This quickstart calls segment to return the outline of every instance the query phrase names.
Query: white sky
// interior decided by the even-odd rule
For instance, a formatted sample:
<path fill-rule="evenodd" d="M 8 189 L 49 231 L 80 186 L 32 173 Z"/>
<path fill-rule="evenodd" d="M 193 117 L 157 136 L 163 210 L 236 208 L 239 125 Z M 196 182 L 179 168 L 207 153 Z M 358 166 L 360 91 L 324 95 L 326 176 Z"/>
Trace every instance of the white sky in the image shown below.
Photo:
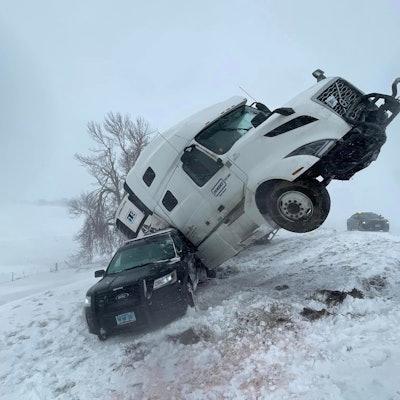
<path fill-rule="evenodd" d="M 400 0 L 308 1 L 231 0 L 188 2 L 174 0 L 141 2 L 132 0 L 104 1 L 0 0 L 0 150 L 1 201 L 52 199 L 75 196 L 90 188 L 91 179 L 72 157 L 76 152 L 86 154 L 91 143 L 86 132 L 87 121 L 101 122 L 109 111 L 143 117 L 156 129 L 163 131 L 191 113 L 236 94 L 243 95 L 238 86 L 244 87 L 251 95 L 272 108 L 280 106 L 292 97 L 315 82 L 310 73 L 317 68 L 323 69 L 328 76 L 341 75 L 364 91 L 390 93 L 390 85 L 400 73 Z M 387 130 L 388 140 L 377 162 L 353 178 L 350 183 L 334 183 L 328 187 L 332 196 L 332 219 L 337 215 L 340 220 L 357 209 L 380 212 L 388 217 L 399 216 L 397 201 L 400 195 L 400 167 L 398 160 L 400 117 Z"/>

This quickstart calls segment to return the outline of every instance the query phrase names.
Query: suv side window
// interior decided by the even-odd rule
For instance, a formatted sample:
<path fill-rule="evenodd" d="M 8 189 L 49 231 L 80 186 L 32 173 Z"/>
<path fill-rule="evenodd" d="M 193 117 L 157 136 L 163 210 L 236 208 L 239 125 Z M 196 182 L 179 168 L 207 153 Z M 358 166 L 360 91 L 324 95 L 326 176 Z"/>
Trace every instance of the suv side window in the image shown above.
<path fill-rule="evenodd" d="M 184 154 L 182 155 L 181 160 L 183 164 L 182 168 L 196 184 L 201 187 L 222 167 L 222 162 L 213 160 L 213 159 L 193 146 L 186 150 Z"/>
<path fill-rule="evenodd" d="M 183 251 L 184 245 L 183 241 L 182 240 L 179 236 L 180 235 L 173 235 L 173 239 L 177 250 L 179 253 L 179 254 Z"/>

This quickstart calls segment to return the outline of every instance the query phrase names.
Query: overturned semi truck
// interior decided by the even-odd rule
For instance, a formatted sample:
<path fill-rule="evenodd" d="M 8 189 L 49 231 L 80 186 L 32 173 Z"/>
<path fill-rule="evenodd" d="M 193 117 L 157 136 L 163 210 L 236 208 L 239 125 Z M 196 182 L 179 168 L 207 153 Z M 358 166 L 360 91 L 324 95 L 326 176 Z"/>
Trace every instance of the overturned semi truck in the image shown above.
<path fill-rule="evenodd" d="M 279 228 L 300 233 L 314 230 L 324 222 L 330 210 L 330 198 L 326 187 L 333 179 L 346 180 L 375 161 L 386 138 L 385 130 L 400 111 L 400 102 L 397 92 L 398 78 L 392 83 L 392 95 L 376 93 L 366 94 L 341 77 L 326 77 L 322 70 L 312 72 L 318 82 L 275 111 L 258 102 L 247 104 L 247 98 L 235 96 L 207 108 L 191 116 L 154 138 L 144 150 L 127 176 L 125 186 L 126 194 L 116 213 L 116 226 L 129 239 L 142 236 L 169 226 L 179 229 L 197 249 L 199 257 L 207 268 L 213 269 L 260 238 L 272 238 Z"/>

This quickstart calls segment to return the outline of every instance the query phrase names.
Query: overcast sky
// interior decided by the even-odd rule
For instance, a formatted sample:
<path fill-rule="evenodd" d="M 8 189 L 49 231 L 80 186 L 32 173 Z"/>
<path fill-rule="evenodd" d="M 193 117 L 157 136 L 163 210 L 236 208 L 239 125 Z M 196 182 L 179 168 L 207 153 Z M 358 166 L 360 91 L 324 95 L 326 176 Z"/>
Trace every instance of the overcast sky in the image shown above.
<path fill-rule="evenodd" d="M 199 109 L 237 94 L 242 95 L 239 86 L 271 108 L 279 107 L 299 92 L 314 84 L 313 69 L 322 68 L 328 76 L 342 76 L 366 92 L 390 92 L 391 82 L 400 75 L 400 0 L 279 1 L 259 0 L 148 1 L 58 0 L 0 0 L 0 95 L 1 201 L 55 199 L 75 196 L 90 188 L 91 179 L 72 157 L 76 153 L 87 154 L 91 143 L 86 131 L 87 121 L 101 122 L 109 111 L 144 117 L 154 129 L 162 131 Z M 388 139 L 377 162 L 353 178 L 351 182 L 334 182 L 328 188 L 332 194 L 332 213 L 368 210 L 399 216 L 400 180 L 400 116 L 387 129 Z"/>

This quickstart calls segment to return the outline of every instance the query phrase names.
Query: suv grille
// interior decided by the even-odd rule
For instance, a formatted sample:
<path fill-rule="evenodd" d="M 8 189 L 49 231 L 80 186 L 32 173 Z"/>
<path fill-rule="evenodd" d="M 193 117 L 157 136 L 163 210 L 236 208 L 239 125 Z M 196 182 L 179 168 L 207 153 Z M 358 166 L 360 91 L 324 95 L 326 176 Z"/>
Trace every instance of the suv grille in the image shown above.
<path fill-rule="evenodd" d="M 135 306 L 141 304 L 142 295 L 143 291 L 143 285 L 139 283 L 134 285 L 122 288 L 116 291 L 111 291 L 100 293 L 96 296 L 96 305 L 98 309 L 108 313 L 109 312 L 117 311 L 125 309 L 128 306 Z"/>
<path fill-rule="evenodd" d="M 358 90 L 342 79 L 338 79 L 317 96 L 316 100 L 322 103 L 330 108 L 338 114 L 343 117 L 345 116 L 353 119 L 357 119 L 365 108 L 365 104 L 361 103 L 354 108 L 350 114 L 348 114 L 349 110 L 354 106 L 354 104 L 359 102 L 363 96 L 363 93 Z"/>
<path fill-rule="evenodd" d="M 379 221 L 366 221 L 365 225 L 362 226 L 363 229 L 374 230 L 384 230 L 386 227 L 387 229 L 387 224 L 385 222 Z"/>

